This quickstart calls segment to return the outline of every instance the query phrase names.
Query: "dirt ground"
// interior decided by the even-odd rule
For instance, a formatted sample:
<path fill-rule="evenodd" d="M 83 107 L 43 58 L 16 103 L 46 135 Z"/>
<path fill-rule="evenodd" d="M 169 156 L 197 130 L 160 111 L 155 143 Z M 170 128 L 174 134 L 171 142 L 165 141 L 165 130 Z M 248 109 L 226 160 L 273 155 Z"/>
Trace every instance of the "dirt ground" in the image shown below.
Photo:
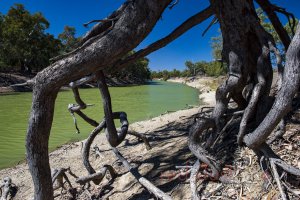
<path fill-rule="evenodd" d="M 147 150 L 143 142 L 132 136 L 127 136 L 126 140 L 117 148 L 131 164 L 131 165 L 138 168 L 139 172 L 158 187 L 174 199 L 191 199 L 191 194 L 189 182 L 189 167 L 194 163 L 196 159 L 190 152 L 187 145 L 188 131 L 194 120 L 201 108 L 196 108 L 188 109 L 162 115 L 146 121 L 138 122 L 130 125 L 130 129 L 140 133 L 146 135 L 153 149 Z M 270 180 L 269 176 L 260 169 L 258 160 L 253 152 L 247 148 L 241 148 L 234 144 L 230 146 L 231 154 L 227 155 L 226 163 L 222 170 L 222 174 L 232 181 L 226 184 L 209 180 L 202 172 L 208 167 L 202 164 L 198 176 L 198 190 L 202 199 L 258 199 L 271 200 L 279 199 L 280 195 L 276 185 Z M 103 165 L 108 164 L 112 165 L 119 175 L 113 182 L 108 176 L 98 185 L 91 184 L 90 189 L 84 189 L 75 183 L 75 179 L 69 175 L 68 176 L 73 186 L 77 188 L 78 194 L 78 199 L 157 199 L 137 182 L 131 174 L 126 171 L 122 164 L 113 154 L 108 145 L 104 134 L 100 134 L 95 140 L 91 147 L 96 145 L 100 148 L 101 155 L 97 157 L 91 151 L 90 162 L 96 170 L 100 170 Z M 285 161 L 295 166 L 300 167 L 300 127 L 299 122 L 300 116 L 300 112 L 297 111 L 287 125 L 288 129 L 284 137 L 275 141 L 272 147 Z M 50 160 L 51 168 L 53 169 L 70 167 L 73 173 L 79 176 L 84 176 L 88 174 L 82 162 L 82 146 L 84 141 L 64 145 L 50 154 Z M 7 176 L 11 177 L 18 189 L 15 199 L 32 199 L 33 188 L 31 179 L 26 162 L 14 167 L 6 169 L 0 171 L 0 179 Z M 202 84 L 194 82 L 198 80 L 192 80 L 185 84 L 196 85 L 203 92 L 200 96 L 204 101 L 210 103 L 206 106 L 213 106 L 214 93 L 211 88 L 211 86 L 207 87 L 207 83 Z M 295 180 L 295 185 L 299 188 L 292 188 L 295 193 L 300 195 L 300 180 Z M 68 193 L 56 198 L 57 199 L 69 199 Z M 60 194 L 61 190 L 59 188 L 54 194 Z M 295 196 L 291 196 L 291 199 L 299 199 Z M 205 80 L 212 84 L 211 80 Z"/>

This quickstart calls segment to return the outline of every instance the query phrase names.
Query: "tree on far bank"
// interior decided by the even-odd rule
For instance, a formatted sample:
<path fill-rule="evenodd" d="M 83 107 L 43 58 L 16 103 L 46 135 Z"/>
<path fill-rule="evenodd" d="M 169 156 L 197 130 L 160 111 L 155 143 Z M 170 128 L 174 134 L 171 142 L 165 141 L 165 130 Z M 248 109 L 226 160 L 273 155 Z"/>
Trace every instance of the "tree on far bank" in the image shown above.
<path fill-rule="evenodd" d="M 75 27 L 70 26 L 66 25 L 65 27 L 64 25 L 64 29 L 62 33 L 58 35 L 58 38 L 61 42 L 63 46 L 62 51 L 65 53 L 69 52 L 76 48 L 77 47 L 80 40 L 80 38 L 75 37 L 76 31 Z"/>
<path fill-rule="evenodd" d="M 145 57 L 137 59 L 135 62 L 134 62 L 122 69 L 118 70 L 113 70 L 115 69 L 109 70 L 108 69 L 107 74 L 111 77 L 120 79 L 125 81 L 129 81 L 137 83 L 143 83 L 147 80 L 151 79 L 151 73 L 149 67 L 149 59 Z M 132 55 L 136 52 L 135 51 L 131 51 L 126 55 L 128 56 Z"/>
<path fill-rule="evenodd" d="M 57 56 L 61 47 L 60 41 L 56 39 L 50 34 L 44 31 L 49 27 L 49 23 L 40 12 L 32 14 L 28 11 L 25 8 L 22 4 L 16 4 L 11 7 L 7 14 L 2 16 L 1 29 L 1 41 L 0 58 L 2 67 L 7 67 L 10 69 L 14 69 L 19 68 L 23 72 L 30 72 L 33 70 L 39 70 L 49 65 L 49 58 Z"/>

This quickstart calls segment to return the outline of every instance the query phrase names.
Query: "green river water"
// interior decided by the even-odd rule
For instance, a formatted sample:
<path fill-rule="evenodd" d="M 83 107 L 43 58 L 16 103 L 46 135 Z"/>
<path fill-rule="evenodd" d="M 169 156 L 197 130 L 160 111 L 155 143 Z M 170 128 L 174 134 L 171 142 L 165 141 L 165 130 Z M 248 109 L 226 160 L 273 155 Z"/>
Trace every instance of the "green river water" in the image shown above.
<path fill-rule="evenodd" d="M 192 88 L 182 84 L 156 81 L 142 86 L 118 87 L 110 87 L 109 89 L 112 97 L 113 111 L 125 111 L 128 116 L 129 123 L 152 118 L 167 111 L 174 111 L 185 108 L 188 105 L 199 105 L 198 90 Z M 28 120 L 30 112 L 32 93 L 15 93 L 11 94 L 0 94 L 0 168 L 10 167 L 25 158 L 25 138 Z M 70 114 L 67 109 L 68 103 L 76 103 L 70 90 L 60 92 L 56 101 L 54 119 L 52 127 L 49 146 L 51 151 L 60 145 L 70 141 L 77 141 L 86 138 L 93 128 L 78 117 L 77 116 L 78 123 L 81 133 L 77 134 Z M 94 88 L 92 89 L 80 89 L 80 93 L 83 100 L 88 104 L 95 104 L 95 106 L 86 108 L 83 112 L 94 119 L 98 121 L 103 118 L 102 104 L 100 94 L 98 89 Z"/>

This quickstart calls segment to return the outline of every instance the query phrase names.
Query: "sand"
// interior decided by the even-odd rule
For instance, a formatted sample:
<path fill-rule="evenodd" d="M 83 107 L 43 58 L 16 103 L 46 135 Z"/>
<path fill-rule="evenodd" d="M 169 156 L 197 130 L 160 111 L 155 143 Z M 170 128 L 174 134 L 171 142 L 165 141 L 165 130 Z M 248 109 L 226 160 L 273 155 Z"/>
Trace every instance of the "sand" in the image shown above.
<path fill-rule="evenodd" d="M 137 122 L 130 125 L 130 130 L 145 134 L 150 138 L 150 144 L 154 147 L 150 150 L 148 152 L 142 142 L 138 142 L 136 138 L 132 136 L 127 136 L 127 140 L 120 145 L 119 149 L 124 152 L 124 155 L 137 156 L 140 158 L 145 158 L 152 159 L 152 156 L 159 155 L 164 155 L 163 157 L 171 159 L 172 155 L 181 149 L 185 149 L 187 155 L 191 156 L 186 146 L 187 138 L 179 135 L 181 141 L 173 141 L 177 134 L 183 134 L 179 131 L 171 130 L 173 126 L 182 126 L 182 127 L 190 125 L 193 121 L 191 118 L 199 112 L 199 107 L 195 108 L 182 110 L 162 115 L 149 120 Z M 52 169 L 70 167 L 73 172 L 78 176 L 88 175 L 82 163 L 81 150 L 84 141 L 77 142 L 63 145 L 56 150 L 50 153 L 50 165 Z M 23 163 L 10 168 L 4 169 L 0 171 L 0 179 L 8 176 L 12 178 L 14 184 L 16 184 L 19 189 L 15 198 L 16 199 L 32 199 L 33 185 L 29 171 L 26 163 Z M 103 158 L 97 159 L 91 156 L 91 161 L 96 169 L 103 164 L 111 164 L 117 159 L 108 151 L 109 147 L 104 134 L 100 134 L 95 140 L 95 144 L 102 150 L 107 150 L 107 153 L 103 153 Z M 213 105 L 214 91 L 207 91 L 200 94 L 200 98 L 208 105 Z M 121 188 L 128 185 L 127 181 L 134 181 L 130 174 L 126 174 L 125 178 L 121 177 L 119 178 L 121 182 L 115 181 L 118 186 L 116 189 Z M 156 141 L 161 135 L 165 136 L 170 134 L 175 137 L 162 142 Z M 200 90 L 202 84 L 194 82 L 187 84 Z M 167 153 L 163 151 L 167 151 L 175 143 L 178 145 Z M 136 185 L 136 190 L 143 190 L 138 183 Z M 134 141 L 134 148 L 130 145 L 125 145 Z M 133 187 L 130 195 L 137 192 Z M 185 137 L 188 131 L 186 127 L 184 133 Z M 143 168 L 141 171 L 145 173 Z M 95 186 L 96 189 L 100 186 Z M 73 181 L 72 176 L 70 179 Z"/>
<path fill-rule="evenodd" d="M 119 150 L 130 163 L 132 166 L 137 167 L 140 173 L 162 190 L 168 194 L 174 199 L 191 199 L 191 194 L 189 182 L 189 176 L 186 172 L 176 168 L 176 166 L 191 166 L 196 161 L 195 157 L 191 154 L 187 144 L 189 131 L 201 107 L 192 108 L 169 113 L 144 121 L 137 122 L 130 125 L 130 130 L 138 132 L 147 136 L 153 149 L 147 150 L 143 142 L 132 136 L 128 135 L 123 143 L 118 146 Z M 264 189 L 269 182 L 265 175 L 260 168 L 256 156 L 250 149 L 246 148 L 235 147 L 235 152 L 222 170 L 222 173 L 238 184 L 223 184 L 219 182 L 210 181 L 206 182 L 202 177 L 198 182 L 198 191 L 201 191 L 202 199 L 278 199 L 280 195 L 276 187 L 272 186 L 267 189 Z M 101 156 L 97 157 L 92 153 L 90 159 L 92 166 L 98 171 L 103 165 L 107 164 L 112 165 L 115 170 L 121 175 L 112 182 L 109 182 L 110 178 L 104 178 L 100 185 L 91 184 L 89 190 L 82 190 L 80 186 L 75 183 L 75 179 L 68 175 L 73 185 L 79 191 L 77 199 L 116 199 L 157 199 L 140 185 L 134 178 L 122 165 L 116 158 L 108 145 L 104 134 L 100 134 L 96 138 L 92 146 L 97 145 L 101 152 Z M 70 167 L 73 172 L 78 176 L 86 176 L 87 172 L 82 162 L 81 152 L 84 141 L 66 144 L 49 154 L 51 169 L 64 168 Z M 30 174 L 26 162 L 14 167 L 4 169 L 0 171 L 0 179 L 9 176 L 19 189 L 15 198 L 21 200 L 32 199 L 33 190 L 33 186 Z M 282 157 L 290 163 L 296 166 L 300 167 L 299 155 L 300 155 L 300 149 L 296 144 L 300 139 L 300 125 L 290 123 L 284 141 L 280 141 L 286 145 L 273 145 L 272 148 Z M 214 88 L 215 79 L 211 78 L 196 78 L 191 80 L 181 79 L 175 79 L 169 81 L 184 83 L 201 91 L 200 98 L 207 103 L 206 106 L 213 106 L 215 102 L 214 99 Z M 54 193 L 60 195 L 60 189 Z M 61 199 L 67 199 L 68 194 Z"/>

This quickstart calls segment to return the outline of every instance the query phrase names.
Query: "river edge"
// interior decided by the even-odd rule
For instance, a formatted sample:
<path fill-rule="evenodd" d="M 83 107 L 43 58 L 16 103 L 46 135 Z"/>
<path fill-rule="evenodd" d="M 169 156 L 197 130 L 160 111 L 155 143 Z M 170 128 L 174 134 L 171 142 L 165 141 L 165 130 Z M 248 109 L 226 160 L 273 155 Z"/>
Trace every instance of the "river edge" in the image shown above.
<path fill-rule="evenodd" d="M 50 162 L 51 168 L 71 167 L 72 171 L 79 176 L 83 176 L 87 173 L 82 163 L 80 150 L 84 141 L 69 143 L 63 145 L 50 153 Z M 176 123 L 180 122 L 184 118 L 189 118 L 193 116 L 199 112 L 199 106 L 194 108 L 181 110 L 175 112 L 163 114 L 157 117 L 147 120 L 136 122 L 130 125 L 130 129 L 140 133 L 147 133 L 156 132 L 162 127 L 167 126 L 171 123 Z M 31 178 L 26 161 L 22 163 L 8 168 L 0 170 L 0 180 L 7 176 L 11 177 L 14 183 L 18 186 L 19 190 L 15 199 L 30 199 L 33 191 L 32 181 Z M 206 102 L 206 105 L 212 106 L 211 96 L 215 95 L 213 91 L 203 93 L 198 96 L 202 101 Z M 103 143 L 97 144 L 99 147 L 106 146 L 105 149 L 109 148 L 106 143 L 106 139 L 103 133 L 96 137 L 97 142 L 99 140 Z M 199 89 L 199 87 L 194 86 L 190 83 L 186 85 Z M 138 144 L 139 148 L 143 149 L 143 144 Z M 135 139 L 134 137 L 128 136 L 129 139 Z M 175 82 L 174 80 L 169 82 Z M 66 159 L 66 154 L 68 155 Z"/>
<path fill-rule="evenodd" d="M 188 132 L 189 128 L 194 122 L 195 117 L 199 112 L 203 106 L 214 106 L 211 97 L 215 93 L 212 89 L 202 92 L 206 88 L 196 80 L 177 79 L 173 82 L 181 81 L 186 82 L 191 86 L 198 84 L 198 89 L 203 93 L 199 96 L 204 101 L 210 104 L 160 115 L 151 119 L 133 123 L 129 126 L 131 130 L 138 132 L 147 136 L 153 149 L 146 150 L 145 145 L 129 134 L 123 143 L 118 148 L 123 155 L 134 167 L 138 167 L 139 172 L 159 188 L 171 196 L 173 200 L 191 199 L 191 191 L 189 183 L 189 174 L 181 176 L 183 169 L 176 169 L 176 166 L 191 166 L 195 161 L 195 157 L 191 154 L 187 144 Z M 210 198 L 211 194 L 219 199 L 266 199 L 270 197 L 279 197 L 280 193 L 275 189 L 265 190 L 263 186 L 268 182 L 263 171 L 261 170 L 256 156 L 249 148 L 238 148 L 232 158 L 235 164 L 223 167 L 223 172 L 232 181 L 238 184 L 225 184 L 212 181 L 206 182 L 201 177 L 197 184 L 202 196 Z M 101 154 L 98 158 L 93 154 L 90 155 L 90 161 L 95 170 L 99 171 L 103 165 L 110 165 L 122 175 L 118 177 L 111 183 L 109 182 L 110 178 L 105 178 L 100 185 L 91 184 L 89 192 L 83 192 L 80 186 L 75 183 L 75 179 L 69 175 L 68 176 L 72 184 L 79 192 L 78 199 L 91 199 L 91 195 L 101 194 L 101 199 L 155 199 L 148 191 L 144 189 L 126 169 L 117 160 L 106 141 L 105 134 L 100 134 L 96 138 L 92 146 L 95 144 L 99 147 Z M 88 174 L 82 162 L 81 152 L 84 140 L 82 141 L 65 144 L 49 154 L 51 169 L 65 168 L 69 168 L 78 176 L 85 176 Z M 0 180 L 7 176 L 11 177 L 14 184 L 19 188 L 15 199 L 33 199 L 33 184 L 26 162 L 12 167 L 0 170 Z M 290 162 L 295 163 L 300 167 L 300 161 L 297 160 L 299 151 L 291 152 L 288 148 L 280 149 L 279 147 L 280 154 L 287 155 L 289 152 L 295 154 L 290 157 Z M 294 132 L 300 129 L 300 124 L 294 127 L 288 131 L 288 135 L 295 135 Z M 60 189 L 54 193 L 60 195 Z M 63 199 L 68 199 L 66 194 Z"/>
<path fill-rule="evenodd" d="M 31 86 L 23 85 L 25 82 L 33 78 L 34 78 L 35 74 L 27 75 L 22 74 L 18 73 L 4 73 L 0 72 L 0 95 L 3 94 L 8 94 L 18 92 L 32 92 L 32 90 Z M 148 80 L 135 79 L 129 80 L 121 79 L 113 77 L 106 77 L 106 81 L 108 86 L 111 87 L 126 87 L 143 85 L 147 84 Z M 96 82 L 92 83 L 83 84 L 82 86 L 79 86 L 79 88 L 96 88 L 97 86 Z M 68 85 L 61 87 L 61 90 L 69 90 L 71 89 Z"/>

